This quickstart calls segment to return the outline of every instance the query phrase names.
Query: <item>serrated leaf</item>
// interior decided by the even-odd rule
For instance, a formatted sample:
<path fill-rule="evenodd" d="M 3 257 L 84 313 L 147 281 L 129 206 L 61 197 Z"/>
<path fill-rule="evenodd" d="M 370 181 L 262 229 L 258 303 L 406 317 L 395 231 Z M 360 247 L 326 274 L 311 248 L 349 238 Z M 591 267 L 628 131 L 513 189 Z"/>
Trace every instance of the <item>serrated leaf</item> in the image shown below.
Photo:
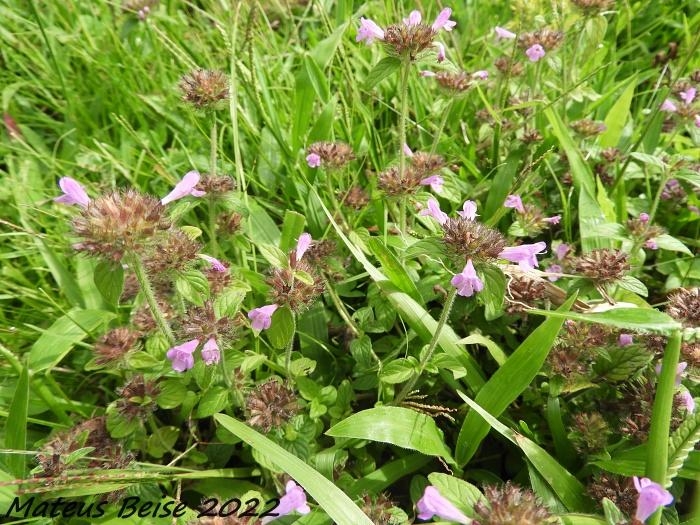
<path fill-rule="evenodd" d="M 215 296 L 213 305 L 216 317 L 219 318 L 227 317 L 234 318 L 238 312 L 245 297 L 246 293 L 246 289 L 238 287 L 228 287 Z"/>
<path fill-rule="evenodd" d="M 625 275 L 616 283 L 622 288 L 637 294 L 643 297 L 648 297 L 648 292 L 647 287 L 638 279 L 630 275 Z"/>
<path fill-rule="evenodd" d="M 261 255 L 262 255 L 271 266 L 278 268 L 285 268 L 288 264 L 288 260 L 286 254 L 281 250 L 275 246 L 270 244 L 261 243 L 257 245 Z"/>
<path fill-rule="evenodd" d="M 286 347 L 290 340 L 294 335 L 294 323 L 293 314 L 289 308 L 285 306 L 277 309 L 272 315 L 270 328 L 266 332 L 268 338 L 273 347 L 277 349 L 282 349 Z"/>
<path fill-rule="evenodd" d="M 221 387 L 214 387 L 203 393 L 197 408 L 196 417 L 199 418 L 210 416 L 221 411 L 228 404 L 228 389 Z"/>
<path fill-rule="evenodd" d="M 175 284 L 178 293 L 186 300 L 198 306 L 202 306 L 205 300 L 209 295 L 209 284 L 205 275 L 201 272 L 197 270 L 188 270 L 179 274 L 176 279 Z"/>
<path fill-rule="evenodd" d="M 401 65 L 401 60 L 395 57 L 386 57 L 377 63 L 368 75 L 365 81 L 364 88 L 366 90 L 370 90 L 380 82 L 391 75 L 399 69 Z"/>
<path fill-rule="evenodd" d="M 595 373 L 609 381 L 623 381 L 642 371 L 654 357 L 644 348 L 637 345 L 629 345 L 623 347 L 611 348 L 606 355 L 600 356 L 593 365 L 593 369 Z"/>
<path fill-rule="evenodd" d="M 200 237 L 201 237 L 203 232 L 200 228 L 193 226 L 186 225 L 179 228 L 190 240 L 194 241 Z"/>
<path fill-rule="evenodd" d="M 602 504 L 607 524 L 610 525 L 616 525 L 619 523 L 623 523 L 625 519 L 625 516 L 616 505 L 612 501 L 607 498 L 603 498 Z"/>
<path fill-rule="evenodd" d="M 156 402 L 161 408 L 168 409 L 176 408 L 181 405 L 187 393 L 187 389 L 180 379 L 168 379 L 160 384 L 160 392 L 156 398 Z"/>
<path fill-rule="evenodd" d="M 700 441 L 700 410 L 696 410 L 693 414 L 687 414 L 683 422 L 672 434 L 669 439 L 669 444 L 668 465 L 666 473 L 666 486 L 670 485 L 673 480 L 677 475 L 690 453 Z"/>
<path fill-rule="evenodd" d="M 397 384 L 408 380 L 414 373 L 418 364 L 417 360 L 412 357 L 393 360 L 383 368 L 379 376 L 381 381 L 388 384 Z"/>
<path fill-rule="evenodd" d="M 111 263 L 100 261 L 95 268 L 93 277 L 95 285 L 107 304 L 114 306 L 118 305 L 119 299 L 122 293 L 124 281 L 124 272 L 120 263 Z"/>

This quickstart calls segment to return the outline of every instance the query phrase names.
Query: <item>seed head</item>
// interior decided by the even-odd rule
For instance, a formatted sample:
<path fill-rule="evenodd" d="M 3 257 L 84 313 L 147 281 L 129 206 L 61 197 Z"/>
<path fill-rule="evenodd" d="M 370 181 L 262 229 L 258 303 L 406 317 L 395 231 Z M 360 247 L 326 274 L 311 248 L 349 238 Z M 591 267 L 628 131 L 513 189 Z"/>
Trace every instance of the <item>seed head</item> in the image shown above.
<path fill-rule="evenodd" d="M 369 197 L 366 191 L 362 187 L 358 186 L 352 186 L 348 191 L 345 196 L 344 200 L 344 204 L 356 210 L 360 210 L 366 207 L 369 201 Z"/>
<path fill-rule="evenodd" d="M 518 46 L 524 50 L 529 48 L 537 44 L 541 45 L 547 52 L 551 51 L 560 45 L 564 37 L 563 33 L 559 31 L 555 31 L 548 28 L 544 28 L 536 31 L 522 34 L 518 37 Z"/>
<path fill-rule="evenodd" d="M 120 397 L 116 402 L 117 409 L 121 415 L 130 420 L 136 419 L 144 419 L 157 409 L 155 399 L 161 390 L 155 382 L 145 380 L 143 375 L 137 374 L 122 387 L 117 389 L 116 392 Z"/>
<path fill-rule="evenodd" d="M 616 0 L 571 0 L 573 4 L 581 10 L 587 16 L 591 16 L 610 9 L 614 6 Z"/>
<path fill-rule="evenodd" d="M 607 284 L 621 279 L 630 268 L 628 255 L 618 250 L 604 248 L 606 249 L 596 249 L 575 259 L 573 264 L 575 271 L 592 280 L 599 284 Z"/>
<path fill-rule="evenodd" d="M 196 339 L 200 341 L 207 341 L 211 338 L 215 338 L 222 346 L 225 341 L 233 339 L 237 329 L 236 320 L 228 317 L 217 318 L 212 300 L 204 301 L 204 306 L 190 308 L 185 315 L 181 323 L 180 330 L 181 339 L 188 340 Z"/>
<path fill-rule="evenodd" d="M 273 428 L 279 428 L 300 411 L 297 398 L 292 389 L 273 379 L 259 385 L 250 393 L 246 402 L 246 406 L 248 413 L 248 423 L 261 429 L 265 432 L 269 432 Z"/>
<path fill-rule="evenodd" d="M 607 128 L 604 123 L 591 120 L 587 118 L 572 122 L 571 125 L 572 129 L 581 135 L 585 137 L 590 137 L 602 134 Z"/>
<path fill-rule="evenodd" d="M 202 177 L 194 189 L 207 193 L 205 195 L 214 197 L 223 195 L 232 191 L 235 189 L 236 185 L 232 177 L 228 176 L 228 175 L 214 176 L 207 174 Z"/>
<path fill-rule="evenodd" d="M 441 71 L 436 73 L 434 77 L 440 87 L 452 94 L 457 94 L 462 93 L 470 89 L 473 84 L 473 77 L 465 71 L 455 72 Z"/>
<path fill-rule="evenodd" d="M 603 417 L 599 412 L 588 412 L 574 414 L 572 423 L 575 430 L 571 436 L 573 444 L 579 452 L 587 454 L 594 453 L 602 450 L 606 445 L 610 430 L 607 423 Z"/>
<path fill-rule="evenodd" d="M 505 310 L 509 313 L 514 313 L 525 312 L 528 307 L 536 307 L 536 302 L 546 298 L 546 286 L 544 282 L 531 279 L 524 275 L 515 275 L 510 277 L 507 285 L 506 298 L 508 305 Z"/>
<path fill-rule="evenodd" d="M 226 74 L 220 71 L 205 70 L 197 69 L 182 77 L 180 81 L 179 86 L 183 94 L 183 101 L 187 102 L 197 109 L 215 109 L 218 103 L 228 98 L 229 94 L 229 84 Z"/>
<path fill-rule="evenodd" d="M 138 333 L 125 327 L 120 327 L 111 330 L 101 337 L 99 341 L 95 344 L 95 360 L 97 364 L 102 365 L 115 363 L 119 361 L 133 348 L 139 337 Z"/>
<path fill-rule="evenodd" d="M 157 244 L 154 244 L 144 257 L 144 264 L 150 275 L 161 275 L 167 272 L 180 272 L 185 270 L 191 266 L 202 246 L 193 240 L 181 230 L 170 228 Z"/>
<path fill-rule="evenodd" d="M 115 191 L 90 201 L 88 205 L 73 222 L 73 229 L 78 236 L 82 237 L 82 241 L 73 246 L 76 250 L 99 256 L 114 261 L 120 261 L 127 252 L 142 254 L 146 247 L 153 245 L 156 241 L 156 236 L 171 226 L 170 220 L 164 215 L 164 206 L 155 198 L 130 189 L 125 191 Z"/>
<path fill-rule="evenodd" d="M 391 24 L 385 31 L 384 40 L 388 53 L 399 57 L 408 56 L 412 62 L 420 58 L 420 54 L 433 47 L 433 41 L 437 33 L 431 26 L 420 23 L 415 25 L 397 24 Z"/>
<path fill-rule="evenodd" d="M 217 228 L 222 232 L 231 235 L 238 233 L 241 229 L 241 223 L 243 219 L 242 215 L 236 212 L 230 212 L 221 214 L 217 218 Z"/>
<path fill-rule="evenodd" d="M 686 192 L 680 184 L 677 179 L 671 179 L 667 181 L 661 194 L 661 198 L 665 200 L 683 200 L 686 196 Z"/>
<path fill-rule="evenodd" d="M 669 301 L 665 311 L 674 318 L 680 321 L 685 325 L 691 327 L 696 327 L 700 325 L 700 288 L 679 288 L 670 293 L 668 297 Z"/>
<path fill-rule="evenodd" d="M 319 157 L 323 166 L 336 169 L 343 167 L 356 158 L 350 145 L 342 142 L 317 142 L 308 147 L 309 154 L 315 154 Z"/>
<path fill-rule="evenodd" d="M 512 77 L 516 77 L 522 75 L 524 68 L 523 63 L 515 61 L 507 57 L 499 57 L 494 63 L 494 65 L 498 71 L 505 75 L 507 74 Z"/>
<path fill-rule="evenodd" d="M 395 506 L 387 494 L 381 493 L 373 497 L 366 493 L 362 497 L 362 503 L 361 508 L 364 514 L 369 517 L 373 524 L 378 525 L 390 525 L 394 523 L 391 509 Z"/>
<path fill-rule="evenodd" d="M 681 345 L 681 349 L 682 359 L 688 363 L 692 367 L 700 367 L 700 341 L 696 342 L 684 341 Z"/>
<path fill-rule="evenodd" d="M 151 332 L 157 328 L 156 323 L 152 316 L 152 314 L 148 305 L 144 305 L 132 315 L 132 323 L 134 327 L 140 334 L 142 336 Z M 173 319 L 175 312 L 171 305 L 171 301 L 163 296 L 157 296 L 157 300 L 158 306 L 164 317 L 167 321 Z"/>
<path fill-rule="evenodd" d="M 483 490 L 486 500 L 479 500 L 474 506 L 479 525 L 544 525 L 550 517 L 550 513 L 542 504 L 532 490 L 520 488 L 508 481 L 504 486 L 486 486 Z"/>
<path fill-rule="evenodd" d="M 290 268 L 277 268 L 273 269 L 271 274 L 266 281 L 272 287 L 271 294 L 272 302 L 280 306 L 287 305 L 293 311 L 298 313 L 304 310 L 314 302 L 324 289 L 323 281 L 313 271 L 307 260 L 296 261 L 296 266 L 294 270 Z M 300 279 L 295 274 L 295 272 L 303 272 L 313 280 L 311 284 Z"/>
<path fill-rule="evenodd" d="M 458 218 L 448 218 L 443 225 L 443 241 L 449 250 L 454 254 L 464 258 L 465 263 L 470 259 L 477 261 L 488 261 L 496 259 L 506 246 L 506 240 L 501 233 L 478 222 L 460 217 Z"/>
<path fill-rule="evenodd" d="M 232 281 L 232 279 L 228 269 L 222 272 L 214 269 L 215 268 L 209 268 L 203 272 L 209 283 L 209 287 L 212 295 L 216 295 L 222 292 Z"/>
<path fill-rule="evenodd" d="M 592 482 L 588 486 L 587 492 L 600 507 L 604 498 L 608 498 L 622 511 L 629 516 L 633 516 L 636 509 L 638 494 L 635 489 L 631 478 L 604 472 L 598 474 L 595 474 Z"/>

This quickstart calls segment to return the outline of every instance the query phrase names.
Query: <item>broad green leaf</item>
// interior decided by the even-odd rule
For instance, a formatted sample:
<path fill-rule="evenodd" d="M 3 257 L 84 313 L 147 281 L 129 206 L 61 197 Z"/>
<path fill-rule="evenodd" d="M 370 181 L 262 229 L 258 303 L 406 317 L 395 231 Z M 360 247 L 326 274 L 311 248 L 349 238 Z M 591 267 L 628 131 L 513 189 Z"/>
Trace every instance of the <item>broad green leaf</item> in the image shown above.
<path fill-rule="evenodd" d="M 218 412 L 228 405 L 228 389 L 224 387 L 213 387 L 202 394 L 196 413 L 196 417 L 199 418 L 210 416 Z"/>
<path fill-rule="evenodd" d="M 681 424 L 671 435 L 669 439 L 669 447 L 668 466 L 666 476 L 667 483 L 671 483 L 678 473 L 691 452 L 700 440 L 700 411 L 696 410 L 694 414 L 686 414 L 685 419 Z M 696 399 L 696 407 L 698 402 Z"/>
<path fill-rule="evenodd" d="M 10 450 L 22 451 L 26 450 L 28 404 L 29 398 L 29 372 L 27 367 L 22 367 L 15 389 L 9 409 L 9 413 L 4 431 L 5 432 L 4 447 Z M 8 471 L 16 477 L 21 479 L 25 477 L 26 471 L 26 457 L 22 452 L 6 454 L 4 462 Z"/>
<path fill-rule="evenodd" d="M 485 307 L 485 319 L 489 321 L 493 320 L 503 315 L 503 307 L 505 298 L 506 282 L 506 278 L 502 271 L 496 266 L 490 264 L 478 265 L 479 272 L 483 274 L 484 289 L 478 295 Z"/>
<path fill-rule="evenodd" d="M 521 434 L 505 426 L 477 403 L 459 391 L 459 396 L 495 430 L 504 437 L 520 448 L 537 471 L 548 484 L 564 506 L 571 512 L 585 511 L 591 506 L 584 485 L 563 467 L 541 447 Z"/>
<path fill-rule="evenodd" d="M 459 478 L 445 474 L 436 472 L 428 475 L 428 478 L 431 484 L 438 489 L 440 495 L 452 502 L 455 506 L 467 516 L 471 518 L 477 518 L 474 509 L 474 505 L 480 500 L 485 499 L 483 495 L 477 487 Z"/>
<path fill-rule="evenodd" d="M 667 333 L 681 328 L 680 323 L 664 313 L 651 308 L 614 308 L 603 312 L 591 313 L 563 312 L 534 309 L 527 310 L 530 313 L 534 313 L 550 317 L 597 323 L 623 329 L 634 330 L 646 330 Z"/>
<path fill-rule="evenodd" d="M 259 243 L 257 245 L 260 253 L 271 266 L 278 268 L 285 268 L 288 264 L 288 259 L 286 254 L 280 249 L 273 245 L 264 243 Z"/>
<path fill-rule="evenodd" d="M 246 223 L 246 233 L 249 239 L 255 244 L 264 243 L 277 246 L 281 235 L 279 230 L 275 223 L 261 206 L 250 197 L 247 205 L 249 214 Z"/>
<path fill-rule="evenodd" d="M 326 68 L 330 63 L 340 43 L 349 24 L 347 21 L 338 26 L 333 32 L 333 33 L 316 44 L 310 52 L 310 55 L 321 68 Z"/>
<path fill-rule="evenodd" d="M 293 314 L 289 308 L 285 306 L 277 309 L 272 315 L 270 328 L 266 332 L 268 338 L 273 347 L 277 349 L 282 349 L 286 347 L 291 339 L 295 334 Z"/>
<path fill-rule="evenodd" d="M 667 234 L 663 234 L 658 236 L 653 239 L 655 241 L 659 248 L 671 251 L 678 251 L 691 256 L 695 255 L 691 251 L 686 245 L 676 238 Z"/>
<path fill-rule="evenodd" d="M 413 450 L 429 455 L 443 457 L 449 464 L 455 464 L 448 449 L 444 443 L 444 437 L 432 418 L 424 414 L 400 407 L 382 406 L 362 411 L 352 415 L 330 428 L 325 434 L 334 437 L 353 438 L 387 443 Z"/>
<path fill-rule="evenodd" d="M 317 97 L 324 104 L 328 102 L 330 98 L 330 91 L 326 77 L 322 70 L 316 62 L 311 56 L 308 55 L 303 58 L 304 66 L 308 75 Z"/>
<path fill-rule="evenodd" d="M 631 103 L 637 84 L 637 77 L 633 76 L 627 80 L 627 85 L 622 92 L 617 100 L 610 109 L 604 121 L 606 129 L 598 140 L 600 147 L 603 148 L 616 147 L 620 140 L 625 125 L 629 117 Z"/>
<path fill-rule="evenodd" d="M 401 66 L 401 60 L 395 57 L 386 57 L 374 66 L 374 67 L 370 72 L 365 80 L 364 89 L 366 90 L 370 90 L 383 80 L 391 75 L 395 72 L 398 71 Z"/>
<path fill-rule="evenodd" d="M 565 514 L 559 516 L 560 519 L 563 525 L 606 525 L 606 521 L 604 519 L 594 516 L 587 515 L 581 514 Z"/>
<path fill-rule="evenodd" d="M 33 372 L 38 372 L 55 366 L 65 357 L 75 344 L 81 341 L 89 334 L 99 334 L 106 325 L 115 317 L 115 313 L 98 310 L 89 310 L 73 309 L 53 323 L 39 338 L 33 345 L 29 353 L 28 366 Z"/>
<path fill-rule="evenodd" d="M 369 237 L 366 242 L 368 247 L 379 262 L 384 273 L 396 287 L 419 303 L 424 302 L 415 284 L 411 279 L 405 269 L 398 260 L 385 245 L 379 237 Z M 352 240 L 353 235 L 349 236 Z"/>
<path fill-rule="evenodd" d="M 337 525 L 373 525 L 371 520 L 363 514 L 354 502 L 332 482 L 301 460 L 264 436 L 242 423 L 224 414 L 215 414 L 214 419 L 229 431 L 244 441 L 259 453 L 264 454 L 267 458 L 295 480 L 309 495 L 315 499 Z"/>
<path fill-rule="evenodd" d="M 348 491 L 350 496 L 359 496 L 363 493 L 377 494 L 389 487 L 398 480 L 421 468 L 433 460 L 430 456 L 426 456 L 422 454 L 410 454 L 384 464 L 376 470 L 357 480 Z"/>
<path fill-rule="evenodd" d="M 288 210 L 285 212 L 280 240 L 280 250 L 284 253 L 282 254 L 289 252 L 295 245 L 301 233 L 303 233 L 306 220 L 305 216 L 292 210 Z"/>
<path fill-rule="evenodd" d="M 156 399 L 156 402 L 161 408 L 170 409 L 177 407 L 181 404 L 187 393 L 187 389 L 180 379 L 168 379 L 160 383 L 160 391 Z"/>
<path fill-rule="evenodd" d="M 498 170 L 489 189 L 485 206 L 483 213 L 483 220 L 490 222 L 491 218 L 496 214 L 497 210 L 503 210 L 503 204 L 506 198 L 511 192 L 513 183 L 525 151 L 520 149 L 516 149 L 509 154 L 504 163 Z"/>
<path fill-rule="evenodd" d="M 205 275 L 197 270 L 191 269 L 180 273 L 176 278 L 175 285 L 178 292 L 184 299 L 198 306 L 202 306 L 205 300 L 209 295 L 209 283 Z"/>
<path fill-rule="evenodd" d="M 410 356 L 406 358 L 397 359 L 390 362 L 382 369 L 379 377 L 382 382 L 389 384 L 397 384 L 406 381 L 413 376 L 416 370 L 418 363 L 416 359 Z"/>
<path fill-rule="evenodd" d="M 617 282 L 618 286 L 622 288 L 630 291 L 644 297 L 648 297 L 648 291 L 645 285 L 638 279 L 630 275 L 625 275 Z"/>
<path fill-rule="evenodd" d="M 530 384 L 540 370 L 548 354 L 563 323 L 563 319 L 552 318 L 547 320 L 534 330 L 477 393 L 476 402 L 496 417 L 500 415 Z M 456 445 L 456 458 L 460 465 L 465 465 L 475 454 L 481 442 L 489 431 L 489 424 L 474 411 L 470 411 L 463 422 Z M 567 312 L 575 300 L 574 295 L 557 311 L 562 313 Z"/>

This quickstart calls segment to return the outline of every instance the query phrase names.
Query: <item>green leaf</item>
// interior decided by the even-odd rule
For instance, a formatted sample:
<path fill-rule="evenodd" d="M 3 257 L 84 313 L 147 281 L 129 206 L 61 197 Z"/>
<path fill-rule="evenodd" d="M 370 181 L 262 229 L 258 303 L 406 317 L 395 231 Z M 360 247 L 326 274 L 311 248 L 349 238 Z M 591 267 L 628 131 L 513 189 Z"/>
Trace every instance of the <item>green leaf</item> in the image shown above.
<path fill-rule="evenodd" d="M 272 315 L 270 328 L 266 331 L 268 339 L 274 348 L 278 349 L 282 349 L 286 347 L 291 339 L 294 335 L 294 323 L 293 314 L 289 308 L 285 306 L 277 309 Z"/>
<path fill-rule="evenodd" d="M 602 504 L 607 524 L 610 525 L 616 525 L 619 523 L 625 523 L 625 516 L 612 501 L 607 498 L 603 498 Z"/>
<path fill-rule="evenodd" d="M 236 287 L 228 287 L 215 296 L 213 307 L 216 317 L 221 318 L 225 317 L 234 318 L 239 311 L 247 291 L 251 288 L 245 287 L 234 286 Z"/>
<path fill-rule="evenodd" d="M 370 72 L 365 80 L 364 89 L 366 90 L 370 90 L 380 82 L 394 73 L 401 67 L 401 60 L 395 57 L 386 57 L 374 66 L 374 67 Z"/>
<path fill-rule="evenodd" d="M 205 300 L 209 295 L 209 283 L 205 275 L 201 272 L 197 270 L 186 270 L 178 275 L 175 282 L 176 289 L 184 299 L 198 306 L 202 306 Z"/>
<path fill-rule="evenodd" d="M 563 525 L 606 525 L 606 521 L 600 518 L 599 517 L 581 514 L 566 514 L 558 516 Z"/>
<path fill-rule="evenodd" d="M 166 452 L 171 451 L 181 432 L 180 428 L 172 426 L 158 427 L 154 433 L 149 435 L 147 442 L 147 450 L 150 455 L 157 458 L 161 458 Z"/>
<path fill-rule="evenodd" d="M 110 306 L 117 306 L 123 289 L 124 279 L 124 272 L 121 264 L 117 263 L 109 263 L 101 261 L 95 266 L 94 277 L 94 281 L 95 285 L 104 299 Z"/>
<path fill-rule="evenodd" d="M 379 377 L 382 382 L 389 384 L 397 384 L 406 381 L 411 378 L 416 370 L 418 363 L 416 359 L 412 357 L 393 360 L 382 369 Z"/>
<path fill-rule="evenodd" d="M 558 311 L 551 311 L 535 309 L 531 309 L 527 312 L 551 317 L 603 324 L 629 330 L 644 330 L 668 333 L 681 328 L 681 324 L 663 312 L 650 308 L 614 308 L 604 312 L 592 313 L 580 313 L 574 312 L 562 313 Z"/>
<path fill-rule="evenodd" d="M 267 458 L 301 485 L 308 494 L 315 499 L 332 520 L 339 525 L 373 525 L 371 520 L 357 507 L 353 501 L 332 482 L 301 460 L 264 436 L 242 423 L 224 414 L 215 414 L 214 419 L 229 431 L 244 441 L 260 454 Z"/>
<path fill-rule="evenodd" d="M 478 295 L 483 302 L 485 307 L 485 320 L 491 321 L 503 315 L 503 307 L 505 298 L 506 282 L 505 276 L 499 268 L 493 265 L 487 264 L 477 266 L 477 268 L 483 276 L 484 284 L 483 290 Z"/>
<path fill-rule="evenodd" d="M 114 405 L 110 405 L 107 409 L 106 414 L 106 426 L 111 436 L 116 439 L 124 438 L 132 434 L 139 428 L 141 424 L 139 419 L 126 417 L 119 413 L 119 412 Z"/>
<path fill-rule="evenodd" d="M 605 148 L 616 147 L 620 140 L 625 125 L 630 115 L 630 107 L 637 83 L 637 77 L 633 76 L 626 81 L 627 85 L 608 112 L 604 122 L 607 130 L 599 137 L 598 142 L 601 148 Z"/>
<path fill-rule="evenodd" d="M 666 484 L 669 485 L 677 475 L 691 452 L 700 440 L 700 411 L 696 410 L 693 414 L 686 414 L 684 421 L 681 424 L 671 435 L 669 439 L 669 444 L 668 465 L 666 475 Z"/>
<path fill-rule="evenodd" d="M 474 509 L 474 505 L 480 500 L 485 499 L 477 487 L 459 478 L 446 474 L 434 472 L 427 476 L 431 484 L 438 489 L 440 495 L 451 501 L 455 506 L 467 516 L 471 518 L 477 518 Z"/>
<path fill-rule="evenodd" d="M 321 68 L 327 68 L 342 40 L 349 23 L 346 21 L 338 26 L 331 35 L 330 35 L 316 44 L 310 52 L 310 55 Z"/>
<path fill-rule="evenodd" d="M 282 250 L 271 244 L 259 243 L 257 246 L 260 253 L 272 267 L 283 268 L 288 265 L 288 259 L 286 254 Z"/>
<path fill-rule="evenodd" d="M 228 389 L 223 387 L 214 387 L 203 393 L 197 408 L 196 417 L 199 418 L 210 416 L 220 411 L 227 406 L 228 400 Z"/>
<path fill-rule="evenodd" d="M 56 366 L 68 353 L 76 343 L 80 342 L 89 334 L 100 333 L 107 324 L 115 317 L 114 313 L 101 310 L 89 310 L 73 309 L 53 323 L 39 338 L 33 345 L 29 353 L 28 366 L 32 371 L 37 372 Z"/>
<path fill-rule="evenodd" d="M 667 234 L 663 234 L 658 236 L 653 239 L 655 241 L 659 248 L 666 250 L 673 251 L 678 251 L 690 256 L 694 255 L 692 251 L 683 243 L 678 239 Z"/>
<path fill-rule="evenodd" d="M 266 211 L 253 199 L 249 198 L 247 205 L 249 214 L 246 223 L 246 233 L 249 239 L 255 244 L 264 243 L 277 246 L 280 238 L 280 232 L 274 221 L 270 217 Z"/>
<path fill-rule="evenodd" d="M 444 437 L 432 418 L 424 414 L 400 407 L 382 406 L 355 413 L 332 427 L 325 433 L 330 436 L 361 439 L 388 443 L 429 455 L 442 457 L 449 463 L 455 465 L 454 460 L 444 443 Z"/>
<path fill-rule="evenodd" d="M 187 389 L 180 379 L 168 379 L 161 383 L 160 384 L 160 391 L 156 399 L 156 403 L 162 408 L 167 409 L 171 409 L 180 406 L 187 393 Z"/>
<path fill-rule="evenodd" d="M 500 415 L 530 384 L 540 370 L 548 354 L 563 323 L 563 318 L 547 320 L 534 330 L 477 393 L 476 402 L 496 417 Z M 474 411 L 470 411 L 463 422 L 456 445 L 456 458 L 460 465 L 465 465 L 475 454 L 481 442 L 489 431 L 489 424 Z M 557 311 L 562 313 L 567 312 L 575 300 L 574 295 Z"/>
<path fill-rule="evenodd" d="M 379 262 L 384 273 L 397 288 L 408 295 L 419 303 L 424 302 L 415 284 L 406 271 L 404 267 L 395 256 L 391 253 L 382 240 L 378 237 L 371 237 L 366 241 L 369 249 Z M 353 234 L 351 234 L 349 239 L 353 239 Z"/>
<path fill-rule="evenodd" d="M 648 297 L 648 291 L 645 285 L 638 279 L 630 275 L 625 275 L 617 282 L 618 286 L 622 288 L 637 294 L 643 297 Z"/>
<path fill-rule="evenodd" d="M 283 253 L 287 253 L 295 246 L 299 236 L 303 233 L 306 220 L 305 216 L 291 210 L 287 210 L 285 213 L 283 223 L 280 242 L 280 248 Z M 283 260 L 287 260 L 285 256 Z"/>
<path fill-rule="evenodd" d="M 568 510 L 574 512 L 587 510 L 591 505 L 586 495 L 586 489 L 580 482 L 541 447 L 526 437 L 502 424 L 486 410 L 473 400 L 458 391 L 459 396 L 495 430 L 504 437 L 520 448 L 531 463 L 557 496 L 561 502 Z"/>
<path fill-rule="evenodd" d="M 309 79 L 318 99 L 323 103 L 327 103 L 330 98 L 330 90 L 324 73 L 315 60 L 310 56 L 308 55 L 303 57 L 304 66 L 309 77 Z"/>
<path fill-rule="evenodd" d="M 27 426 L 29 391 L 29 372 L 27 367 L 22 367 L 12 398 L 4 431 L 5 433 L 4 445 L 5 449 L 11 450 L 22 451 L 26 450 Z M 25 477 L 26 473 L 26 457 L 22 452 L 7 454 L 5 462 L 7 470 L 16 477 L 21 479 Z"/>

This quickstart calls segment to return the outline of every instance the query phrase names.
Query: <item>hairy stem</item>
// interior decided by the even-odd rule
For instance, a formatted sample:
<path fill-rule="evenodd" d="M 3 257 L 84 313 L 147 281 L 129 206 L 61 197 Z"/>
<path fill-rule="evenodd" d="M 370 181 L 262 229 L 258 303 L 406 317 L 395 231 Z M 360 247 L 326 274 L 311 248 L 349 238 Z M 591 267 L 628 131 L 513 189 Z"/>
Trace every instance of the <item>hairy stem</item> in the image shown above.
<path fill-rule="evenodd" d="M 215 114 L 212 111 L 212 123 L 210 133 L 210 176 L 215 178 L 217 171 L 217 147 L 218 137 L 217 122 Z"/>
<path fill-rule="evenodd" d="M 406 167 L 406 159 L 403 151 L 403 147 L 406 142 L 406 123 L 408 111 L 408 78 L 411 66 L 410 58 L 406 57 L 404 60 L 401 72 L 400 87 L 399 136 L 399 174 L 401 179 L 404 178 Z M 407 200 L 405 197 L 401 199 L 399 204 L 400 208 L 399 227 L 402 235 L 406 233 L 406 212 Z"/>
<path fill-rule="evenodd" d="M 172 347 L 175 343 L 175 338 L 173 333 L 162 312 L 157 303 L 156 297 L 142 262 L 136 254 L 132 254 L 129 258 L 130 265 L 139 284 L 139 286 L 146 300 L 152 315 L 159 329 L 166 337 Z"/>
<path fill-rule="evenodd" d="M 287 345 L 285 355 L 285 368 L 287 375 L 288 380 L 292 379 L 291 378 L 291 359 L 297 327 L 296 315 L 292 310 L 292 318 L 293 332 Z"/>

